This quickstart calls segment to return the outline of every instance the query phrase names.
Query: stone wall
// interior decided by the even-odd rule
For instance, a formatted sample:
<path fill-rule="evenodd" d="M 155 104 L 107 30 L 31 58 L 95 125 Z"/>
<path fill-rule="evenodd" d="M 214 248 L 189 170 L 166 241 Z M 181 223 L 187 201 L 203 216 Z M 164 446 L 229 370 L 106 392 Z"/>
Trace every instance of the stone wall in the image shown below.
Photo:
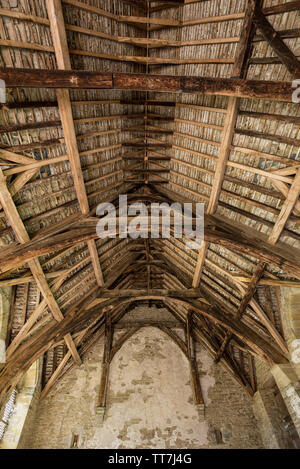
<path fill-rule="evenodd" d="M 252 409 L 252 400 L 248 395 L 219 364 L 215 365 L 207 352 L 197 344 L 196 351 L 201 383 L 205 402 L 205 420 L 201 422 L 193 402 L 189 368 L 187 360 L 175 343 L 159 329 L 148 327 L 140 330 L 118 351 L 111 366 L 107 409 L 103 425 L 99 424 L 95 411 L 99 387 L 103 349 L 102 339 L 87 353 L 81 366 L 71 369 L 39 405 L 33 431 L 26 442 L 27 448 L 70 448 L 73 436 L 79 434 L 79 447 L 84 448 L 253 448 L 263 448 Z"/>
<path fill-rule="evenodd" d="M 255 363 L 256 377 L 258 390 L 255 394 L 253 400 L 253 409 L 264 446 L 269 449 L 292 449 L 299 448 L 300 441 L 297 433 L 297 429 L 291 417 L 293 413 L 289 408 L 287 396 L 285 395 L 284 390 L 294 389 L 293 386 L 282 385 L 278 386 L 278 382 L 274 378 L 274 376 L 280 376 L 281 366 L 275 366 L 271 368 L 264 362 L 255 358 Z M 290 365 L 286 365 L 292 373 L 294 373 Z M 296 374 L 294 377 L 297 380 Z M 298 421 L 296 417 L 295 421 Z"/>
<path fill-rule="evenodd" d="M 299 379 L 300 379 L 300 289 L 296 288 L 281 288 L 282 308 L 282 318 L 284 330 L 285 337 L 289 348 L 290 354 L 290 359 L 292 364 Z"/>
<path fill-rule="evenodd" d="M 0 288 L 0 370 L 4 365 L 6 361 L 6 349 L 5 345 L 7 333 L 7 328 L 9 317 L 10 308 L 10 304 L 11 288 Z"/>
<path fill-rule="evenodd" d="M 40 391 L 41 365 L 41 360 L 37 360 L 30 368 L 16 388 L 17 392 L 16 400 L 13 411 L 9 419 L 9 422 L 4 434 L 2 441 L 0 441 L 0 449 L 18 449 L 27 447 L 27 441 L 30 436 L 33 429 L 39 401 Z"/>

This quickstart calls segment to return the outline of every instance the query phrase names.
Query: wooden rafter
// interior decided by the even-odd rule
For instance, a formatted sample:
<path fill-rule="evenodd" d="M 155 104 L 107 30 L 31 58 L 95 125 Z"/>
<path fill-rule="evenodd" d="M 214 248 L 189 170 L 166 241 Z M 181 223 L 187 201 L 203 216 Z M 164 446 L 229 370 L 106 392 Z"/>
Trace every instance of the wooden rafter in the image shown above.
<path fill-rule="evenodd" d="M 257 286 L 265 270 L 266 264 L 260 261 L 254 273 L 240 304 L 236 313 L 236 319 L 240 321 L 247 308 L 249 303 L 251 300 L 257 288 Z M 233 336 L 227 334 L 223 341 L 223 342 L 215 358 L 215 362 L 218 363 L 222 356 L 232 337 Z"/>
<path fill-rule="evenodd" d="M 30 239 L 14 203 L 11 195 L 7 187 L 6 180 L 0 167 L 0 201 L 5 211 L 7 217 L 19 242 L 22 244 L 29 242 Z M 32 258 L 28 263 L 29 267 L 36 282 L 44 298 L 45 304 L 48 305 L 56 321 L 62 321 L 64 317 L 59 307 L 49 286 L 39 261 L 37 258 Z M 76 363 L 80 366 L 81 360 L 75 346 L 70 334 L 66 334 L 65 339 L 68 346 Z"/>
<path fill-rule="evenodd" d="M 298 170 L 295 177 L 293 182 L 288 192 L 287 197 L 283 204 L 279 215 L 274 226 L 270 235 L 269 234 L 268 242 L 272 244 L 276 244 L 282 234 L 288 220 L 291 215 L 294 208 L 299 200 L 300 190 L 300 170 Z"/>
<path fill-rule="evenodd" d="M 296 57 L 289 48 L 283 41 L 279 34 L 276 32 L 271 24 L 265 16 L 262 11 L 259 4 L 255 4 L 255 0 L 250 0 L 250 2 L 254 7 L 254 12 L 253 21 L 258 28 L 265 39 L 269 44 L 277 55 L 282 63 L 286 66 L 290 73 L 295 77 L 300 77 L 300 63 Z"/>
<path fill-rule="evenodd" d="M 47 0 L 49 18 L 42 18 L 12 10 L 0 9 L 0 16 L 35 22 L 45 29 L 51 27 L 53 45 L 38 45 L 1 38 L 0 42 L 4 47 L 4 56 L 8 55 L 7 46 L 56 54 L 59 70 L 20 70 L 0 69 L 0 78 L 5 78 L 8 87 L 58 87 L 56 102 L 16 102 L 2 106 L 2 110 L 45 107 L 59 107 L 61 120 L 20 124 L 7 113 L 7 123 L 0 130 L 6 133 L 55 128 L 54 133 L 60 133 L 62 128 L 65 137 L 42 141 L 16 142 L 13 135 L 7 135 L 12 146 L 0 150 L 1 165 L 5 166 L 4 176 L 12 177 L 12 184 L 7 187 L 13 197 L 42 167 L 70 161 L 71 171 L 64 171 L 65 176 L 73 176 L 74 186 L 43 196 L 43 201 L 66 194 L 75 199 L 54 208 L 55 213 L 76 208 L 78 199 L 81 213 L 38 232 L 24 243 L 16 243 L 2 249 L 0 255 L 0 285 L 28 283 L 36 278 L 25 269 L 26 262 L 33 264 L 39 255 L 55 253 L 41 268 L 50 268 L 53 258 L 56 271 L 44 275 L 44 279 L 61 308 L 66 308 L 64 327 L 74 333 L 73 339 L 81 354 L 92 341 L 90 337 L 99 338 L 104 332 L 104 315 L 124 310 L 130 301 L 170 305 L 184 325 L 186 312 L 190 351 L 191 332 L 220 360 L 251 395 L 256 390 L 252 359 L 256 355 L 269 362 L 284 360 L 287 353 L 285 342 L 276 328 L 274 317 L 265 312 L 253 297 L 253 281 L 241 267 L 241 274 L 224 271 L 211 263 L 212 246 L 205 264 L 205 257 L 210 243 L 231 251 L 238 259 L 247 260 L 254 267 L 253 256 L 260 261 L 258 265 L 268 262 L 278 267 L 278 277 L 267 271 L 256 283 L 277 285 L 283 269 L 290 277 L 300 277 L 300 263 L 288 247 L 281 243 L 274 247 L 280 236 L 288 236 L 297 241 L 299 237 L 288 221 L 299 223 L 299 173 L 297 160 L 234 146 L 232 140 L 240 97 L 291 102 L 292 84 L 246 80 L 234 70 L 232 80 L 156 75 L 149 75 L 149 65 L 168 63 L 194 63 L 195 60 L 158 59 L 149 56 L 150 48 L 192 46 L 210 44 L 238 44 L 236 64 L 240 69 L 246 60 L 251 24 L 248 15 L 259 1 L 250 0 L 247 13 L 198 18 L 184 21 L 149 14 L 174 6 L 174 0 L 161 0 L 153 9 L 150 2 L 143 2 L 145 16 L 124 16 L 115 14 L 76 0 Z M 195 256 L 186 250 L 184 240 L 155 240 L 151 246 L 119 242 L 101 252 L 101 266 L 112 282 L 104 282 L 95 241 L 96 207 L 90 208 L 89 203 L 105 189 L 87 194 L 86 187 L 123 173 L 115 170 L 85 182 L 89 170 L 120 162 L 134 160 L 134 165 L 128 168 L 134 177 L 106 187 L 116 190 L 128 180 L 136 192 L 134 200 L 141 200 L 139 174 L 163 202 L 160 188 L 169 181 L 171 197 L 180 191 L 195 198 L 208 201 L 208 214 L 214 214 L 218 204 L 225 209 L 271 228 L 272 232 L 268 237 L 244 225 L 242 231 L 228 219 L 208 216 L 204 243 L 195 269 Z M 64 341 L 61 328 L 56 330 L 45 297 L 21 329 L 8 350 L 8 365 L 0 377 L 0 391 L 4 393 L 3 380 L 10 379 L 10 385 L 17 382 L 11 364 L 24 371 L 32 357 L 50 348 L 56 353 Z M 174 41 L 151 38 L 149 32 L 166 28 L 179 28 L 176 39 L 180 39 L 180 28 L 213 22 L 241 20 L 245 21 L 241 36 L 190 41 Z M 116 36 L 73 25 L 64 24 L 61 3 L 135 27 L 146 33 L 146 38 L 132 38 Z M 70 53 L 113 60 L 126 60 L 145 64 L 146 74 L 102 74 L 71 70 Z M 145 57 L 115 56 L 80 50 L 68 50 L 66 30 L 73 36 L 102 38 L 143 48 Z M 227 109 L 149 99 L 148 91 L 159 91 L 210 94 L 230 97 Z M 279 58 L 262 58 L 268 63 L 286 62 L 289 69 L 295 68 L 295 56 L 286 50 L 282 39 L 300 36 L 299 30 L 286 30 L 275 35 L 268 26 L 265 32 L 254 37 L 254 41 L 269 40 Z M 141 99 L 119 99 L 70 101 L 69 89 L 117 89 L 146 91 Z M 72 106 L 84 106 L 93 105 L 144 105 L 144 113 L 119 115 L 89 116 L 73 120 Z M 167 116 L 149 111 L 149 105 L 213 113 L 219 122 L 225 113 L 225 125 L 218 125 Z M 80 254 L 90 253 L 90 262 L 83 267 L 71 276 L 72 269 L 63 269 L 64 254 L 82 242 L 87 245 Z M 227 166 L 268 178 L 277 192 L 258 184 L 249 184 L 250 194 L 240 191 L 248 182 L 225 175 Z M 195 149 L 194 141 L 220 150 L 219 158 L 165 142 L 149 137 L 162 134 L 188 140 Z M 90 139 L 84 152 L 78 152 L 77 141 L 104 136 L 115 138 L 120 132 L 138 134 L 136 139 L 97 148 Z M 109 122 L 120 119 L 134 120 L 134 125 L 113 125 L 113 129 L 76 136 L 75 125 Z M 191 131 L 189 135 L 177 130 L 162 130 L 161 123 L 189 126 L 223 132 L 223 139 L 208 140 Z M 17 153 L 34 150 L 53 148 L 65 144 L 68 154 L 39 161 Z M 242 110 L 240 115 L 298 125 L 299 117 L 280 115 L 279 107 L 275 114 Z M 70 349 L 58 367 L 55 358 L 52 367 L 54 373 L 43 390 L 45 396 L 55 383 L 72 365 Z M 282 136 L 236 128 L 237 133 L 294 146 L 300 142 L 287 135 Z M 266 166 L 255 167 L 229 160 L 230 151 L 267 160 Z M 80 158 L 114 150 L 118 152 L 113 159 L 81 167 Z M 264 16 L 297 10 L 300 2 L 294 1 L 261 10 Z M 53 210 L 48 210 L 24 220 L 24 229 L 36 230 L 43 217 L 50 222 Z M 241 208 L 235 201 L 242 202 L 278 217 L 276 223 Z M 231 291 L 232 309 L 220 306 L 218 289 L 226 300 L 224 292 Z M 283 202 L 283 207 L 252 196 L 252 190 Z M 185 171 L 172 169 L 173 161 L 182 169 L 190 168 L 210 177 L 205 179 Z M 232 325 L 232 312 L 237 307 L 243 319 Z M 22 202 L 20 197 L 17 208 L 20 214 L 32 202 Z M 133 146 L 142 151 L 120 154 L 123 147 Z M 288 166 L 280 171 L 269 167 L 269 161 Z M 241 187 L 231 189 L 221 187 L 224 180 Z M 203 168 L 184 157 L 179 159 L 181 153 L 191 155 Z M 99 291 L 90 278 L 92 265 L 95 272 Z M 85 300 L 78 300 L 80 289 L 85 281 Z M 12 225 L 1 232 L 3 236 L 13 236 Z M 224 61 L 212 58 L 196 60 L 204 63 Z M 254 335 L 256 330 L 261 330 L 266 344 Z M 172 156 L 160 154 L 156 149 L 169 149 Z M 92 318 L 95 327 L 81 331 Z M 48 337 L 40 335 L 40 326 L 46 327 Z M 204 264 L 203 289 L 198 288 Z M 170 177 L 164 180 L 158 174 L 169 171 Z M 183 6 L 197 0 L 178 0 Z M 158 175 L 158 180 L 149 181 L 150 173 Z M 5 57 L 6 66 L 13 67 L 11 59 Z M 167 169 L 161 164 L 171 161 L 171 169 Z M 207 289 L 215 295 L 216 301 L 211 297 L 205 293 Z M 243 365 L 249 356 L 249 371 Z M 23 265 L 22 275 L 14 270 Z M 219 304 L 216 312 L 210 305 Z M 137 0 L 128 0 L 134 7 Z M 216 172 L 210 169 L 216 163 Z M 192 188 L 185 181 L 197 186 Z"/>
<path fill-rule="evenodd" d="M 67 89 L 57 89 L 57 98 L 66 145 L 76 192 L 81 211 L 84 215 L 88 214 L 90 210 L 81 167 L 79 152 L 77 144 L 76 135 L 69 92 Z M 63 16 L 61 0 L 47 0 L 47 4 L 48 15 L 50 22 L 50 26 L 58 67 L 61 70 L 71 70 L 71 65 Z M 88 240 L 88 246 L 98 286 L 103 286 L 104 282 L 95 240 Z"/>
<path fill-rule="evenodd" d="M 73 307 L 61 323 L 50 321 L 43 329 L 27 340 L 25 344 L 21 345 L 16 353 L 12 355 L 11 359 L 0 373 L 0 402 L 3 399 L 8 391 L 9 384 L 20 378 L 20 374 L 25 371 L 38 356 L 49 348 L 53 343 L 55 337 L 55 344 L 59 341 L 68 333 L 72 331 L 80 331 L 85 325 L 88 318 L 92 320 L 107 308 L 116 305 L 125 305 L 132 302 L 133 298 L 104 300 L 101 304 L 90 310 L 85 310 L 89 303 L 93 300 L 92 296 L 78 303 L 75 310 Z M 175 298 L 141 296 L 134 298 L 134 301 L 141 301 L 155 299 L 163 301 L 170 301 L 175 304 L 181 305 L 194 311 L 198 315 L 204 316 L 212 319 L 214 323 L 224 326 L 229 332 L 234 334 L 249 346 L 260 356 L 266 360 L 273 360 L 276 362 L 284 363 L 286 359 L 274 346 L 267 342 L 241 322 L 238 323 L 223 314 L 214 307 L 214 308 L 198 301 L 190 299 L 189 301 Z M 19 370 L 16 375 L 16 369 Z"/>
<path fill-rule="evenodd" d="M 111 323 L 111 318 L 110 313 L 106 312 L 105 315 L 105 330 L 104 349 L 102 365 L 100 386 L 97 407 L 95 412 L 103 418 L 104 418 L 107 396 L 110 365 L 113 339 L 113 327 Z"/>
<path fill-rule="evenodd" d="M 228 103 L 227 111 L 223 129 L 222 140 L 219 150 L 219 154 L 214 175 L 214 179 L 207 210 L 208 214 L 214 214 L 217 208 L 219 197 L 221 192 L 232 143 L 239 107 L 239 99 L 235 97 L 230 97 Z M 233 68 L 233 76 L 237 78 L 243 78 L 244 65 L 249 49 L 249 45 L 251 38 L 251 34 L 253 31 L 253 25 L 252 25 L 255 8 L 255 4 L 260 0 L 253 1 L 249 2 L 245 13 L 245 17 L 241 35 L 237 50 L 235 62 Z M 204 242 L 199 252 L 197 263 L 193 280 L 193 288 L 198 287 L 199 285 L 208 247 L 208 243 Z"/>

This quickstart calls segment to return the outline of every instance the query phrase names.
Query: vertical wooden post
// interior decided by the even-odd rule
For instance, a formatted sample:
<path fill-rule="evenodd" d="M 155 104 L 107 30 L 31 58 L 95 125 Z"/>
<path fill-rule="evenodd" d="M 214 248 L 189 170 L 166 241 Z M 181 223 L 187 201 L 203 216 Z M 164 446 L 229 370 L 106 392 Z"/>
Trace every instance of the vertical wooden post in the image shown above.
<path fill-rule="evenodd" d="M 104 351 L 103 358 L 102 371 L 100 385 L 98 402 L 96 410 L 96 414 L 99 415 L 100 422 L 103 423 L 104 418 L 105 414 L 107 395 L 108 387 L 109 373 L 111 357 L 111 353 L 113 337 L 113 332 L 110 315 L 110 312 L 106 312 L 105 323 L 105 328 Z"/>
<path fill-rule="evenodd" d="M 198 411 L 200 421 L 203 421 L 205 413 L 204 414 L 205 409 L 203 397 L 201 387 L 199 376 L 198 368 L 195 355 L 195 350 L 192 333 L 192 313 L 193 312 L 189 311 L 187 317 L 187 327 L 186 331 L 188 355 L 189 359 L 191 376 L 191 382 L 193 393 L 194 403 Z"/>

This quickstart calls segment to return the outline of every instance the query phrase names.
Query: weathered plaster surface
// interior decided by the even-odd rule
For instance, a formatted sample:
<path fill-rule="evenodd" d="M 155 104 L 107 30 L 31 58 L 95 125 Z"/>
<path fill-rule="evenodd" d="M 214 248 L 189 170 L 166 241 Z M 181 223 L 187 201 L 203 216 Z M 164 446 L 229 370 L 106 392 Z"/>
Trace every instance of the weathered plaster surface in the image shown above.
<path fill-rule="evenodd" d="M 33 424 L 36 414 L 37 403 L 38 403 L 40 392 L 40 360 L 37 360 L 27 372 L 22 381 L 17 388 L 18 391 L 14 408 L 9 420 L 9 423 L 5 432 L 3 440 L 0 443 L 0 449 L 13 449 L 22 448 L 24 443 L 27 439 L 28 435 L 33 431 Z"/>
<path fill-rule="evenodd" d="M 40 404 L 33 432 L 26 447 L 39 448 L 70 448 L 73 433 L 80 435 L 80 448 L 175 448 L 224 447 L 233 448 L 262 447 L 252 410 L 250 398 L 220 365 L 214 365 L 212 359 L 205 350 L 197 347 L 197 358 L 206 408 L 206 419 L 201 424 L 193 402 L 188 363 L 185 357 L 175 344 L 161 331 L 152 327 L 142 329 L 127 342 L 116 355 L 111 366 L 108 402 L 104 423 L 99 425 L 95 411 L 100 378 L 103 342 L 99 341 L 87 354 L 81 367 L 72 369 Z M 215 429 L 222 432 L 224 444 L 220 446 L 216 444 Z"/>
<path fill-rule="evenodd" d="M 286 390 L 285 392 L 287 397 L 288 397 L 291 406 L 295 415 L 295 418 L 300 421 L 300 397 L 299 390 L 297 393 L 297 391 L 293 385 L 290 385 Z"/>
<path fill-rule="evenodd" d="M 296 339 L 292 341 L 290 345 L 291 356 L 291 360 L 295 365 L 299 365 L 300 363 L 300 339 Z"/>
<path fill-rule="evenodd" d="M 290 354 L 290 360 L 294 367 L 299 379 L 300 379 L 300 292 L 298 288 L 281 288 L 282 306 L 282 317 L 284 332 L 285 337 L 289 348 Z"/>
<path fill-rule="evenodd" d="M 255 364 L 258 390 L 255 395 L 253 401 L 253 408 L 265 448 L 280 448 L 282 449 L 299 447 L 300 440 L 297 437 L 297 430 L 299 433 L 299 428 L 300 416 L 299 412 L 300 408 L 300 399 L 298 379 L 294 369 L 290 364 L 276 365 L 271 368 L 267 365 L 259 360 L 255 360 Z"/>

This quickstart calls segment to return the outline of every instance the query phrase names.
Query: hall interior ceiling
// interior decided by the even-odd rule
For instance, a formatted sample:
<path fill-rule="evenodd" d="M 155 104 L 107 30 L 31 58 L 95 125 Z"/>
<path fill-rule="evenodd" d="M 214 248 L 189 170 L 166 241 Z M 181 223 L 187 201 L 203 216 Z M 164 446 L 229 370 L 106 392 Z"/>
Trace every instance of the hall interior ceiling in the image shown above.
<path fill-rule="evenodd" d="M 270 364 L 287 362 L 288 353 L 281 324 L 280 286 L 300 286 L 300 112 L 296 87 L 292 87 L 293 80 L 300 78 L 299 49 L 300 21 L 300 1 L 268 0 L 264 1 L 174 0 L 148 1 L 126 0 L 0 0 L 0 77 L 7 85 L 7 102 L 1 106 L 0 183 L 0 287 L 11 287 L 12 298 L 7 345 L 7 362 L 0 374 L 0 402 L 4 401 L 29 365 L 44 353 L 43 385 L 45 395 L 70 368 L 79 364 L 90 347 L 103 335 L 108 314 L 114 326 L 133 308 L 142 303 L 168 308 L 175 320 L 191 332 L 252 396 L 256 389 L 253 359 L 257 356 Z M 185 239 L 98 239 L 96 207 L 105 201 L 117 204 L 121 194 L 127 194 L 129 202 L 205 203 L 205 241 L 199 250 L 188 249 Z"/>

